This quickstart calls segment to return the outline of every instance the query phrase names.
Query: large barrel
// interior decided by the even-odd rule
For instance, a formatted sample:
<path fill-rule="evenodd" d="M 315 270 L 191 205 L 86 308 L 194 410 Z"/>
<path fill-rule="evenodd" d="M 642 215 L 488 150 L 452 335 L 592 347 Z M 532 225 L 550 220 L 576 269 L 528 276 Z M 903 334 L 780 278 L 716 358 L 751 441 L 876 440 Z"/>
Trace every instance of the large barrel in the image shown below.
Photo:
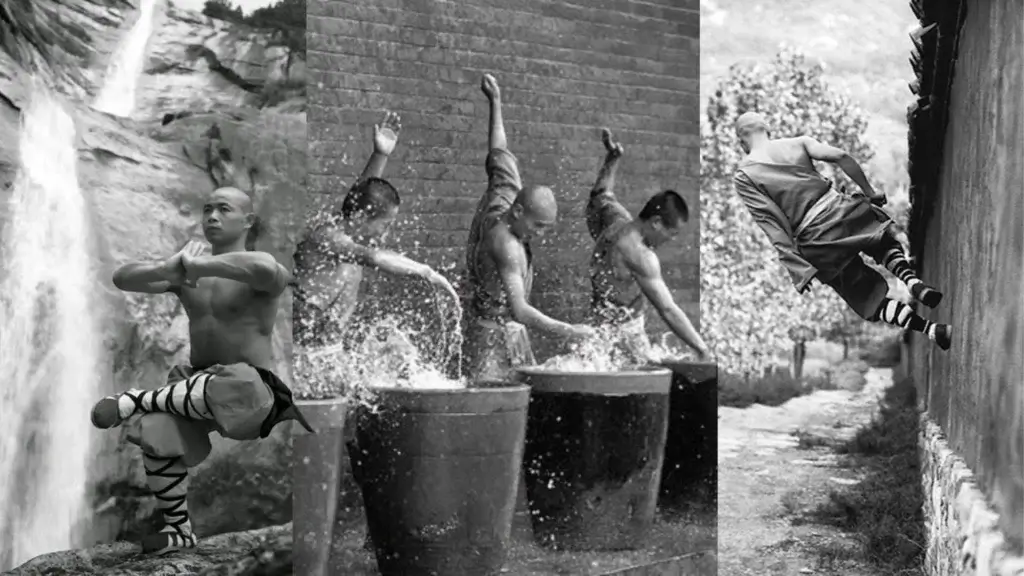
<path fill-rule="evenodd" d="M 696 362 L 665 362 L 664 366 L 672 370 L 673 375 L 668 440 L 666 445 L 660 497 L 663 505 L 694 507 L 714 506 L 717 501 L 717 444 L 718 372 L 716 364 Z"/>
<path fill-rule="evenodd" d="M 339 491 L 343 446 L 343 432 L 347 407 L 341 399 L 297 401 L 298 406 L 316 433 L 310 434 L 298 427 L 293 442 L 293 558 L 295 573 L 307 576 L 327 576 Z"/>
<path fill-rule="evenodd" d="M 449 390 L 380 389 L 377 408 L 357 410 L 354 445 L 350 449 L 353 471 L 361 488 L 370 536 L 382 576 L 487 576 L 500 574 L 507 556 L 522 455 L 530 390 L 525 385 L 508 387 Z"/>
<path fill-rule="evenodd" d="M 516 371 L 516 380 L 532 387 L 524 457 L 526 484 L 535 540 L 542 545 L 564 550 L 620 550 L 641 548 L 654 519 L 668 423 L 671 371 L 661 368 L 616 372 L 563 372 L 525 367 Z"/>

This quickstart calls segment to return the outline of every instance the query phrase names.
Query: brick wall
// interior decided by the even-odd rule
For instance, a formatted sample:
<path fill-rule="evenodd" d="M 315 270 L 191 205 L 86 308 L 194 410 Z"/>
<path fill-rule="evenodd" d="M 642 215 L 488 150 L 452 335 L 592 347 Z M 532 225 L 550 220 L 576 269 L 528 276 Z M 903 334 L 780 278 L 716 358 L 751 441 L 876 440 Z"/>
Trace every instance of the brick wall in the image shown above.
<path fill-rule="evenodd" d="M 950 448 L 964 460 L 1000 518 L 998 522 L 1017 554 L 1024 550 L 1024 365 L 1022 361 L 1022 315 L 1021 277 L 1024 260 L 1024 144 L 1021 137 L 1024 121 L 1024 62 L 1020 48 L 1024 41 L 1024 4 L 999 0 L 973 0 L 960 3 L 967 11 L 961 15 L 954 11 L 958 3 L 931 1 L 925 7 L 945 6 L 934 19 L 942 24 L 938 31 L 937 50 L 921 50 L 935 57 L 925 78 L 936 78 L 930 94 L 941 95 L 948 84 L 948 113 L 937 122 L 914 115 L 915 145 L 925 146 L 912 171 L 916 217 L 911 223 L 918 241 L 922 278 L 945 290 L 946 297 L 936 311 L 926 311 L 929 317 L 955 325 L 952 349 L 945 354 L 917 336 L 911 347 L 911 370 L 921 389 L 925 409 L 947 436 Z M 956 25 L 946 25 L 946 18 L 963 18 L 952 68 L 952 51 L 943 48 L 942 37 L 956 34 Z M 946 104 L 931 97 L 929 114 Z"/>
<path fill-rule="evenodd" d="M 487 182 L 483 168 L 487 138 L 487 101 L 478 87 L 483 72 L 494 72 L 501 86 L 510 148 L 518 157 L 524 183 L 551 185 L 560 199 L 561 222 L 545 243 L 535 246 L 537 266 L 532 303 L 558 319 L 582 320 L 590 297 L 586 265 L 592 245 L 582 218 L 586 197 L 604 155 L 598 127 L 608 125 L 628 149 L 618 177 L 618 191 L 634 214 L 651 194 L 668 186 L 680 191 L 691 206 L 698 206 L 698 1 L 548 0 L 309 0 L 308 15 L 310 182 L 315 194 L 342 193 L 361 169 L 371 149 L 372 126 L 387 108 L 402 114 L 401 142 L 384 175 L 403 193 L 403 230 L 394 241 L 395 247 L 443 268 L 454 281 L 462 272 L 469 222 Z M 685 311 L 698 323 L 699 222 L 693 220 L 681 242 L 661 252 L 666 279 Z M 394 279 L 376 281 L 376 294 L 396 294 Z M 552 350 L 541 340 L 538 353 Z"/>

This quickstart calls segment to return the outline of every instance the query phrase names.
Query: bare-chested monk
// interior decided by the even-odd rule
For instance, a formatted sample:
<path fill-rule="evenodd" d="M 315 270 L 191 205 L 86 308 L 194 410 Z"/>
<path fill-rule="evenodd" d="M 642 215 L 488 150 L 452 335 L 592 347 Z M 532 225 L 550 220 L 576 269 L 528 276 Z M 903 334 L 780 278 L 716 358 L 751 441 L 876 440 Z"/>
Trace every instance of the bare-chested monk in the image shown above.
<path fill-rule="evenodd" d="M 707 347 L 687 316 L 676 303 L 662 276 L 660 261 L 654 250 L 678 237 L 688 219 L 688 206 L 676 191 L 666 190 L 652 196 L 634 220 L 614 194 L 615 176 L 624 150 L 621 144 L 614 141 L 609 129 L 602 129 L 602 138 L 606 151 L 605 159 L 589 197 L 586 212 L 588 230 L 596 243 L 590 262 L 592 290 L 592 312 L 598 324 L 618 326 L 628 352 L 635 362 L 647 362 L 650 346 L 644 326 L 645 303 L 650 302 L 672 332 L 695 351 L 703 359 L 710 355 Z"/>
<path fill-rule="evenodd" d="M 593 327 L 563 323 L 548 317 L 529 303 L 533 274 L 530 239 L 544 234 L 557 221 L 557 203 L 550 188 L 538 186 L 522 188 L 516 158 L 508 150 L 501 109 L 499 84 L 491 74 L 485 74 L 480 87 L 490 102 L 489 151 L 485 164 L 488 177 L 487 191 L 479 204 L 470 229 L 468 245 L 466 287 L 470 292 L 465 312 L 465 336 L 463 345 L 464 375 L 475 380 L 504 379 L 512 367 L 536 363 L 526 328 L 535 329 L 567 338 L 583 338 L 594 334 Z"/>
<path fill-rule="evenodd" d="M 142 539 L 144 552 L 162 553 L 197 546 L 186 505 L 188 470 L 203 461 L 211 451 L 209 432 L 216 431 L 226 438 L 245 441 L 268 436 L 272 428 L 284 420 L 295 419 L 311 431 L 292 401 L 291 390 L 272 372 L 271 339 L 280 297 L 291 275 L 269 253 L 246 250 L 245 243 L 255 218 L 250 196 L 235 188 L 221 188 L 212 193 L 203 208 L 202 224 L 205 237 L 212 246 L 212 254 L 205 254 L 205 244 L 190 241 L 181 251 L 162 262 L 140 262 L 127 264 L 114 271 L 113 282 L 120 290 L 153 294 L 173 293 L 181 302 L 189 319 L 190 364 L 173 367 L 164 386 L 155 390 L 134 389 L 100 400 L 92 410 L 93 425 L 104 430 L 130 421 L 129 440 L 142 448 L 147 480 L 163 514 L 164 528 Z"/>
<path fill-rule="evenodd" d="M 309 234 L 298 244 L 295 256 L 295 290 L 293 304 L 293 337 L 296 344 L 308 350 L 339 343 L 345 339 L 349 320 L 356 306 L 364 267 L 373 267 L 393 275 L 418 276 L 446 290 L 453 299 L 458 298 L 448 281 L 430 267 L 389 250 L 378 247 L 398 216 L 400 199 L 397 189 L 381 178 L 389 156 L 396 146 L 400 129 L 400 120 L 397 114 L 387 113 L 382 124 L 374 127 L 373 152 L 358 179 L 343 198 L 338 197 L 312 221 Z"/>
<path fill-rule="evenodd" d="M 888 297 L 888 285 L 884 278 L 860 259 L 862 253 L 884 266 L 906 285 L 914 299 L 933 309 L 940 303 L 943 294 L 918 279 L 893 231 L 891 218 L 874 204 L 885 204 L 885 197 L 875 192 L 857 161 L 844 151 L 808 137 L 770 139 L 766 121 L 758 113 L 746 112 L 737 119 L 736 130 L 746 155 L 733 178 L 736 190 L 777 251 L 798 292 L 803 293 L 815 278 L 829 286 L 863 319 L 874 322 L 879 320 L 898 327 L 923 333 L 945 351 L 951 346 L 951 325 L 933 323 L 916 314 L 911 307 Z M 840 193 L 814 168 L 813 161 L 833 162 L 854 181 L 864 193 L 852 195 Z"/>

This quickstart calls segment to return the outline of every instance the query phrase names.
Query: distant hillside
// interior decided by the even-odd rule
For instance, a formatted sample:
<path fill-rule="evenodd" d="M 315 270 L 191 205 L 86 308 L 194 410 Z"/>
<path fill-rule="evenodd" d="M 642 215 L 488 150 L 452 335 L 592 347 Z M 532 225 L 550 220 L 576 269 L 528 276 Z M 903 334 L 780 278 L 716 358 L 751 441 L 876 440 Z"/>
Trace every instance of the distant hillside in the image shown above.
<path fill-rule="evenodd" d="M 733 63 L 766 61 L 785 43 L 794 46 L 825 62 L 829 83 L 837 89 L 844 90 L 871 115 L 868 136 L 877 153 L 871 166 L 873 175 L 890 187 L 906 184 L 906 109 L 914 97 L 907 86 L 913 76 L 909 61 L 912 45 L 909 34 L 917 24 L 907 0 L 830 0 L 825 10 L 822 2 L 807 2 L 803 0 L 701 0 L 701 101 L 705 102 L 714 89 L 715 83 Z"/>

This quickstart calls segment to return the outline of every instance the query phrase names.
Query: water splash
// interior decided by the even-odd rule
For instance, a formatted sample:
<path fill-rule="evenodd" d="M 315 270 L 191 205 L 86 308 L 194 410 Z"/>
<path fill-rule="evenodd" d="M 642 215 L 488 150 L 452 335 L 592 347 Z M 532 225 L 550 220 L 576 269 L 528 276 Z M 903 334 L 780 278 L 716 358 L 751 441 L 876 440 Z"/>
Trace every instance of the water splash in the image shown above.
<path fill-rule="evenodd" d="M 550 358 L 539 367 L 544 369 L 567 372 L 614 372 L 635 369 L 641 366 L 681 360 L 690 354 L 668 344 L 668 334 L 663 335 L 660 342 L 651 342 L 646 339 L 631 336 L 629 331 L 616 326 L 598 326 L 596 330 L 596 334 L 587 340 L 571 345 L 568 353 Z"/>
<path fill-rule="evenodd" d="M 129 117 L 135 109 L 138 80 L 143 71 L 146 54 L 146 47 L 153 30 L 153 23 L 156 0 L 140 0 L 139 17 L 123 41 L 116 50 L 106 71 L 106 78 L 93 106 L 96 109 L 116 116 Z"/>
<path fill-rule="evenodd" d="M 98 287 L 93 279 L 88 239 L 90 232 L 85 202 L 78 184 L 74 121 L 61 104 L 43 86 L 36 86 L 31 103 L 22 111 L 20 135 L 20 165 L 3 231 L 0 288 L 0 372 L 5 378 L 0 390 L 0 570 L 6 570 L 40 553 L 80 546 L 88 517 L 87 488 L 93 451 L 88 405 L 99 395 L 103 348 L 96 313 Z"/>

